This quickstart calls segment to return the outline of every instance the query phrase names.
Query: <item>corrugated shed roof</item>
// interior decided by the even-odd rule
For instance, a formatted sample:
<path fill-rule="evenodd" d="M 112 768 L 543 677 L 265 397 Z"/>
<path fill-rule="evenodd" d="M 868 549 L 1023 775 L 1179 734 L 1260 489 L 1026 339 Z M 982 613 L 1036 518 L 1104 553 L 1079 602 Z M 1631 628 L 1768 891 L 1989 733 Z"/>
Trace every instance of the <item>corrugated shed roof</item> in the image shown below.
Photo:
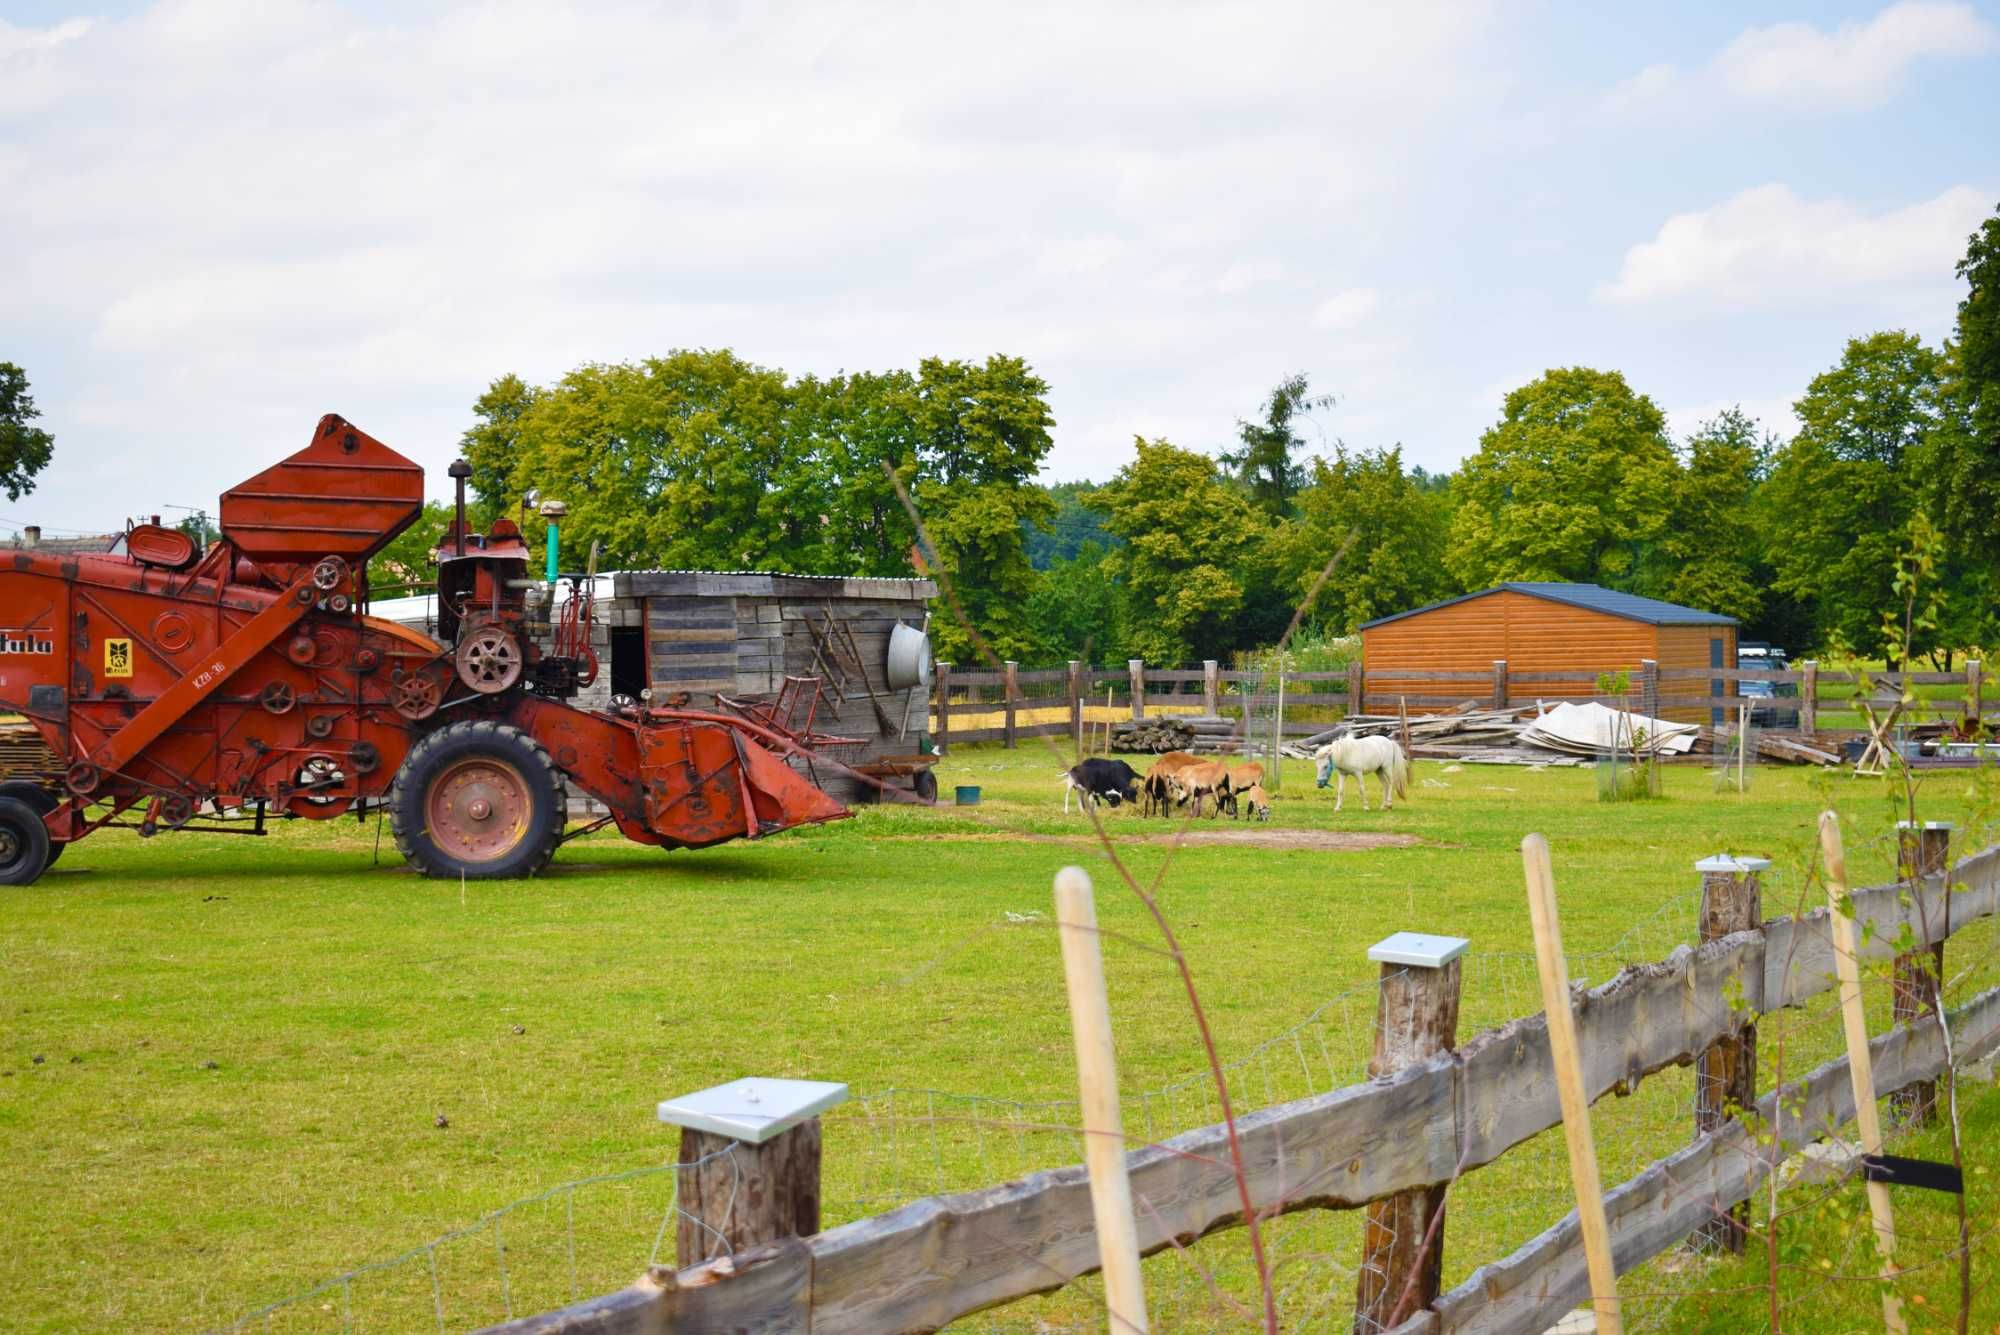
<path fill-rule="evenodd" d="M 1737 625 L 1737 618 L 1584 583 L 1514 581 L 1369 621 L 1360 628 L 1366 629 L 1502 591 L 1509 591 L 1653 625 Z"/>

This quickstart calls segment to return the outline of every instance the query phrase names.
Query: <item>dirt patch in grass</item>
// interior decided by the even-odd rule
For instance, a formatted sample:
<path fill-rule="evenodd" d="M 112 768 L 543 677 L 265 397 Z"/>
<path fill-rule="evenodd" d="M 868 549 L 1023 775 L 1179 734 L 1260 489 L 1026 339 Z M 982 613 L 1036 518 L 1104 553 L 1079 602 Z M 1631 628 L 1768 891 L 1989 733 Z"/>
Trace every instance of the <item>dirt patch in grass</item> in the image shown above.
<path fill-rule="evenodd" d="M 1273 828 L 1190 830 L 1181 841 L 1188 846 L 1237 846 L 1289 851 L 1365 851 L 1382 848 L 1407 847 L 1432 843 L 1412 834 Z M 1080 846 L 1097 844 L 1094 834 L 1060 835 L 1030 832 L 951 832 L 926 835 L 875 835 L 874 842 L 1031 842 Z M 1121 832 L 1112 834 L 1114 844 L 1172 844 L 1179 835 L 1170 832 L 1138 835 Z"/>
<path fill-rule="evenodd" d="M 1251 829 L 1191 830 L 1183 841 L 1190 845 L 1233 845 L 1282 850 L 1363 851 L 1381 848 L 1414 846 L 1426 842 L 1412 834 L 1272 828 Z M 1171 842 L 1176 836 L 1164 834 L 1147 837 L 1149 842 Z"/>

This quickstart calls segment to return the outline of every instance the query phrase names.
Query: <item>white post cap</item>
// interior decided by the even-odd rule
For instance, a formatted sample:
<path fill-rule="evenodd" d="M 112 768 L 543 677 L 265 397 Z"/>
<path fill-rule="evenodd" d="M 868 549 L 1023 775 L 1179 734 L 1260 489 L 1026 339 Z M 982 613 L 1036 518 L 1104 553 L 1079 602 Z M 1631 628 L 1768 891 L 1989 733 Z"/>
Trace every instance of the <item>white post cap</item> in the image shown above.
<path fill-rule="evenodd" d="M 1768 858 L 1739 856 L 1727 854 L 1719 854 L 1695 862 L 1695 870 L 1704 873 L 1741 874 L 1762 872 L 1769 869 L 1771 862 Z"/>
<path fill-rule="evenodd" d="M 1897 825 L 1897 830 L 1907 830 L 1920 829 L 1926 831 L 1951 831 L 1955 829 L 1954 823 L 1947 821 L 1925 821 L 1917 822 L 1906 820 L 1898 820 Z"/>
<path fill-rule="evenodd" d="M 660 1121 L 753 1144 L 763 1143 L 848 1099 L 849 1091 L 845 1083 L 748 1077 L 659 1103 L 657 1113 Z"/>
<path fill-rule="evenodd" d="M 1467 939 L 1402 931 L 1395 933 L 1369 948 L 1367 956 L 1370 961 L 1436 969 L 1463 955 L 1470 947 Z"/>

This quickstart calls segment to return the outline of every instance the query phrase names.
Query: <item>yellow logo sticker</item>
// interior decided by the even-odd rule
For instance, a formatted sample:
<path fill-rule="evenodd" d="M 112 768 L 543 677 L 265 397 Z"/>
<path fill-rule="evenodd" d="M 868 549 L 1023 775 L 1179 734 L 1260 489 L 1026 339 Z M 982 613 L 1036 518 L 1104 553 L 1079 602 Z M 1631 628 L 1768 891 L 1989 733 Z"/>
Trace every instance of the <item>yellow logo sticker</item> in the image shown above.
<path fill-rule="evenodd" d="M 133 675 L 132 641 L 128 638 L 107 638 L 104 643 L 104 672 L 106 676 L 128 678 Z"/>

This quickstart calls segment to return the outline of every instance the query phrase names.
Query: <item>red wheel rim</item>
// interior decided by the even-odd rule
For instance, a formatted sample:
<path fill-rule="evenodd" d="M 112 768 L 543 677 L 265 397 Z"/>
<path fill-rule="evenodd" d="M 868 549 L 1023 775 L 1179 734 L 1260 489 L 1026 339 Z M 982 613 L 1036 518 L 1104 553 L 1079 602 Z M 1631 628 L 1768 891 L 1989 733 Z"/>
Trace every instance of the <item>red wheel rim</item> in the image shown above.
<path fill-rule="evenodd" d="M 529 785 L 520 771 L 509 763 L 490 757 L 475 757 L 456 762 L 435 777 L 426 794 L 425 813 L 430 839 L 440 851 L 464 863 L 495 862 L 519 845 L 528 835 L 533 805 Z"/>

